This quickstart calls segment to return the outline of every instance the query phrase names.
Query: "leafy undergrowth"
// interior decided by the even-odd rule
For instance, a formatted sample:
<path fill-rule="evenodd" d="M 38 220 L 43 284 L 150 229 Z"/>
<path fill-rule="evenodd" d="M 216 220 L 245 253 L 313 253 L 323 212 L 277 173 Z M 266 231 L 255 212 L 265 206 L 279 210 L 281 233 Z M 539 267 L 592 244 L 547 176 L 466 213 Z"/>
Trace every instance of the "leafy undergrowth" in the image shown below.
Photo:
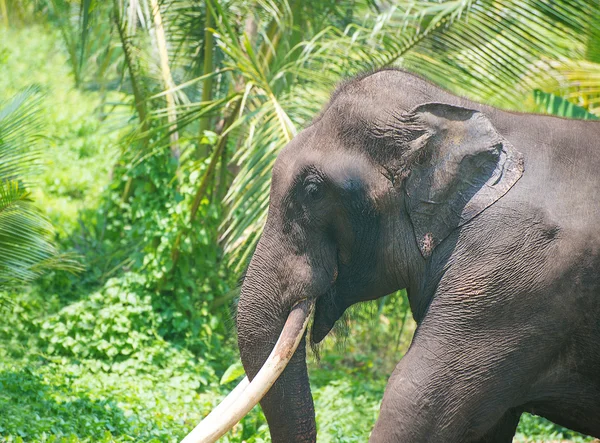
<path fill-rule="evenodd" d="M 517 442 L 577 442 L 575 443 L 597 441 L 574 432 L 543 419 L 529 414 L 524 414 L 521 419 L 515 440 Z"/>
<path fill-rule="evenodd" d="M 115 280 L 101 292 L 60 308 L 58 299 L 48 299 L 33 291 L 20 298 L 5 314 L 0 329 L 0 416 L 0 441 L 49 442 L 178 442 L 234 385 L 235 375 L 222 381 L 223 373 L 214 370 L 214 365 L 161 338 L 157 331 L 161 319 L 152 311 L 149 298 L 139 294 L 115 291 L 123 283 Z M 357 320 L 350 323 L 350 331 L 343 340 L 328 339 L 322 349 L 320 361 L 312 358 L 310 363 L 311 381 L 316 408 L 320 442 L 365 442 L 375 422 L 388 375 L 381 360 L 384 351 L 367 339 L 374 334 L 382 334 L 386 343 L 398 343 L 393 327 L 395 305 L 391 301 L 380 316 L 386 318 L 375 331 L 369 314 L 357 314 Z M 517 441 L 586 441 L 573 433 L 538 418 L 526 415 L 522 420 Z M 221 441 L 233 443 L 257 443 L 270 441 L 263 414 L 256 409 Z M 412 331 L 408 326 L 396 352 L 403 352 Z M 223 354 L 226 364 L 235 362 L 235 353 Z M 389 329 L 383 327 L 391 319 Z"/>
<path fill-rule="evenodd" d="M 155 316 L 148 298 L 131 293 L 111 293 L 106 289 L 102 294 L 94 294 L 89 298 L 65 307 L 54 314 L 44 316 L 43 312 L 54 310 L 53 301 L 43 300 L 39 294 L 31 293 L 19 299 L 6 314 L 0 327 L 0 429 L 0 435 L 6 441 L 18 441 L 19 437 L 26 441 L 89 441 L 142 441 L 153 442 L 178 441 L 221 397 L 226 388 L 217 385 L 218 378 L 212 366 L 186 349 L 167 342 L 158 335 Z M 234 436 L 231 441 L 241 441 Z"/>

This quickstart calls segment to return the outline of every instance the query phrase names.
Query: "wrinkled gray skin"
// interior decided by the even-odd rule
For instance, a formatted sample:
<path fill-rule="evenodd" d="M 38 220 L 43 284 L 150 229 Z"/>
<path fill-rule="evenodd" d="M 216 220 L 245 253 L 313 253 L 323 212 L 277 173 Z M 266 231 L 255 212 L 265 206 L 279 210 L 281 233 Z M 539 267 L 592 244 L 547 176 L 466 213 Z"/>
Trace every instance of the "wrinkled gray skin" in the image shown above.
<path fill-rule="evenodd" d="M 354 80 L 339 87 L 320 116 L 281 152 L 274 167 L 268 220 L 243 284 L 237 316 L 240 352 L 245 369 L 252 379 L 269 353 L 293 304 L 304 298 L 317 299 L 311 340 L 320 342 L 347 307 L 355 303 L 377 298 L 406 287 L 418 327 L 413 342 L 389 379 L 378 420 L 371 436 L 371 442 L 510 442 L 522 411 L 530 411 L 577 431 L 600 437 L 600 144 L 600 124 L 534 115 L 509 113 L 456 97 L 421 79 L 402 71 L 385 70 Z M 275 443 L 316 441 L 316 426 L 305 361 L 304 339 L 289 366 L 261 403 Z"/>

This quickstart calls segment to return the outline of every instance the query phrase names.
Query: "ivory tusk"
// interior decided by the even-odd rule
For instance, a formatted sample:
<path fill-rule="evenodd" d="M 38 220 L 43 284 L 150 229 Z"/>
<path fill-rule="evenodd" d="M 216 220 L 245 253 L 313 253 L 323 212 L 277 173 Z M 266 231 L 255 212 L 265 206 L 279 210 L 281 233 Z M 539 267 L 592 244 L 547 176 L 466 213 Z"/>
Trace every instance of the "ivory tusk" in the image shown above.
<path fill-rule="evenodd" d="M 301 341 L 314 308 L 314 301 L 302 300 L 292 308 L 277 342 L 269 356 L 250 384 L 245 386 L 246 378 L 202 421 L 183 439 L 181 443 L 213 443 L 228 431 L 252 409 L 264 396 L 282 373 Z"/>
<path fill-rule="evenodd" d="M 214 421 L 218 417 L 227 411 L 227 410 L 242 394 L 246 388 L 249 384 L 248 376 L 246 376 L 207 416 L 201 422 L 207 422 Z"/>

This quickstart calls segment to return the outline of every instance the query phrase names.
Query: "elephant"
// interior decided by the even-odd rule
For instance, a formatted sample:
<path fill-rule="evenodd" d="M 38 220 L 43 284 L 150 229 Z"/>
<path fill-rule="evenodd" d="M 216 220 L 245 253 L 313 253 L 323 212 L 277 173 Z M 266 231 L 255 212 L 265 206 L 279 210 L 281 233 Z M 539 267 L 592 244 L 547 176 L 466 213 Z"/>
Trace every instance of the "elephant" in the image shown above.
<path fill-rule="evenodd" d="M 306 341 L 321 342 L 349 306 L 405 289 L 417 327 L 411 345 L 390 376 L 370 441 L 374 443 L 411 442 L 512 442 L 522 412 L 531 412 L 579 432 L 600 438 L 600 228 L 600 122 L 504 111 L 457 96 L 403 69 L 383 69 L 342 82 L 318 116 L 279 153 L 273 168 L 267 221 L 244 278 L 237 310 L 237 331 L 241 360 L 250 380 L 254 379 L 269 356 L 288 354 L 279 377 L 268 382 L 260 401 L 274 443 L 316 442 L 317 430 L 306 364 Z M 314 312 L 311 329 L 296 327 L 294 348 L 272 352 L 279 335 L 291 323 L 305 321 Z"/>

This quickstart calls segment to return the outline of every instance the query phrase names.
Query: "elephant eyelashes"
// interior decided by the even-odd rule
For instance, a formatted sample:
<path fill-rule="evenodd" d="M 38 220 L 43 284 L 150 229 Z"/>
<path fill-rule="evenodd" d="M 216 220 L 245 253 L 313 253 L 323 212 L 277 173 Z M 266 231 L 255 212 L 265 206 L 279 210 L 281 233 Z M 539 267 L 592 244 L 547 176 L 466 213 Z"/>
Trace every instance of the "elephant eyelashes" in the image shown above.
<path fill-rule="evenodd" d="M 318 181 L 313 178 L 307 178 L 304 182 L 304 190 L 306 197 L 309 201 L 315 202 L 320 201 L 324 197 L 325 193 L 322 182 Z"/>

